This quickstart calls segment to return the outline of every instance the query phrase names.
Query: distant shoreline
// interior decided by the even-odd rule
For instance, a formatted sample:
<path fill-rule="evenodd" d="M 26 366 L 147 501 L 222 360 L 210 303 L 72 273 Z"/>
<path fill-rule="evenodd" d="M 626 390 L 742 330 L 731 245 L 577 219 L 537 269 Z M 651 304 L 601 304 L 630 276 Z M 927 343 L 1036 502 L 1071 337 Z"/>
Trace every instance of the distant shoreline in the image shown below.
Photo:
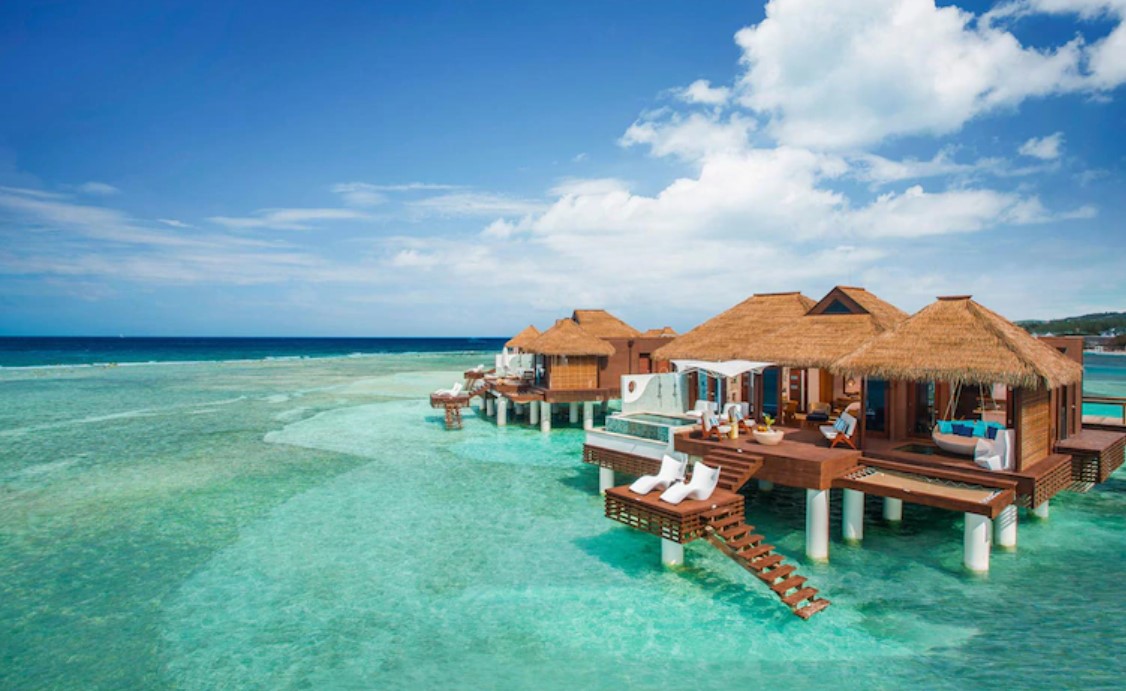
<path fill-rule="evenodd" d="M 1121 357 L 1126 357 L 1126 351 L 1106 351 L 1084 350 L 1083 352 L 1085 356 L 1088 355 L 1110 356 Z"/>

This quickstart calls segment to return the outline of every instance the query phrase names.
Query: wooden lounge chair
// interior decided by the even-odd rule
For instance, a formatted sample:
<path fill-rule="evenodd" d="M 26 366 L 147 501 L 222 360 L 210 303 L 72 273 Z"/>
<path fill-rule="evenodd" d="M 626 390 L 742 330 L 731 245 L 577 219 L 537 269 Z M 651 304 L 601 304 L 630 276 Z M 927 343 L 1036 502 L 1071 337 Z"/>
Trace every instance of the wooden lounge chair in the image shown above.
<path fill-rule="evenodd" d="M 733 403 L 726 406 L 727 419 L 737 426 L 740 431 L 750 434 L 754 427 L 753 423 L 743 414 L 742 404 L 737 403 Z"/>
<path fill-rule="evenodd" d="M 718 417 L 714 414 L 706 414 L 701 417 L 702 439 L 708 439 L 715 438 L 718 442 L 729 436 L 731 429 L 729 425 L 720 424 Z"/>
<path fill-rule="evenodd" d="M 822 434 L 826 439 L 830 441 L 830 449 L 840 444 L 845 444 L 853 449 L 857 449 L 853 439 L 857 424 L 857 418 L 853 417 L 850 413 L 846 412 L 841 414 L 837 421 L 834 425 L 823 425 L 819 427 Z"/>

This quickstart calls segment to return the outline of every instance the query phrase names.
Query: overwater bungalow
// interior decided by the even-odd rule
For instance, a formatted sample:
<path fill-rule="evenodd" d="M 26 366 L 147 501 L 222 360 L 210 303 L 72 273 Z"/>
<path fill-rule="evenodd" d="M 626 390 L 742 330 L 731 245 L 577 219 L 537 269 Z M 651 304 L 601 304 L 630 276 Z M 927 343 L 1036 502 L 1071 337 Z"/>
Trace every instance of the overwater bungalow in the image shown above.
<path fill-rule="evenodd" d="M 596 405 L 601 409 L 610 401 L 621 397 L 621 376 L 648 373 L 655 369 L 653 351 L 675 338 L 675 332 L 668 327 L 643 333 L 605 310 L 595 309 L 576 309 L 570 318 L 561 319 L 541 334 L 531 325 L 505 344 L 505 352 L 497 356 L 496 372 L 484 376 L 483 398 L 487 415 L 496 417 L 498 426 L 507 425 L 509 405 L 518 413 L 526 413 L 529 424 L 539 424 L 543 431 L 550 431 L 557 404 L 566 406 L 569 423 L 579 422 L 580 409 L 584 428 L 593 428 Z"/>
<path fill-rule="evenodd" d="M 679 360 L 704 362 L 759 361 L 758 352 L 764 339 L 807 314 L 817 303 L 799 292 L 757 293 L 655 350 L 654 357 L 663 363 Z M 749 372 L 730 377 L 706 369 L 688 368 L 686 386 L 688 406 L 695 408 L 699 400 L 710 403 L 718 410 L 727 402 L 744 401 L 749 403 L 747 414 L 778 414 L 783 377 L 780 368 L 771 365 L 756 376 Z"/>
<path fill-rule="evenodd" d="M 761 421 L 774 390 L 787 421 L 768 434 L 754 423 L 743 425 L 713 420 L 695 426 L 684 416 L 693 398 L 712 393 L 682 373 L 622 379 L 643 393 L 623 400 L 623 413 L 635 421 L 590 432 L 583 460 L 599 467 L 607 517 L 660 536 L 665 563 L 683 562 L 683 543 L 704 538 L 765 582 L 796 613 L 806 618 L 828 605 L 745 520 L 741 492 L 753 478 L 765 492 L 778 485 L 806 490 L 805 554 L 816 561 L 829 559 L 830 490 L 841 490 L 843 540 L 862 541 L 864 495 L 882 497 L 884 520 L 902 521 L 904 502 L 964 513 L 964 564 L 969 571 L 987 571 L 991 545 L 1016 548 L 1017 506 L 1028 507 L 1033 516 L 1047 518 L 1050 498 L 1063 489 L 1081 490 L 1104 479 L 1122 463 L 1126 434 L 1083 429 L 1081 419 L 1082 349 L 1067 339 L 1043 342 L 967 297 L 942 298 L 911 317 L 860 288 L 838 287 L 787 324 L 767 321 L 768 334 L 739 332 L 729 324 L 695 329 L 657 353 L 669 353 L 675 367 L 693 359 L 692 371 L 715 373 L 718 402 L 742 396 L 742 405 Z M 666 464 L 677 457 L 720 471 L 714 492 L 702 500 L 672 504 L 614 483 L 614 474 L 658 476 Z M 750 386 L 723 393 L 723 380 L 739 369 Z M 677 389 L 678 382 L 687 395 L 659 398 L 645 392 Z M 764 382 L 772 368 L 787 384 Z M 648 428 L 666 427 L 664 437 Z M 828 419 L 810 419 L 818 411 Z"/>

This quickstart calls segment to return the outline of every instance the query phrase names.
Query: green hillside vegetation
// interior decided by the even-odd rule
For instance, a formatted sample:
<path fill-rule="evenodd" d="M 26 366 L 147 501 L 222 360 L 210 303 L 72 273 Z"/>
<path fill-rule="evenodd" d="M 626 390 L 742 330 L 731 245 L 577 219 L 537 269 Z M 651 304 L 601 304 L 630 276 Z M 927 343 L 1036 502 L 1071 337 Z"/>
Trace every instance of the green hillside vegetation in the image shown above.
<path fill-rule="evenodd" d="M 1036 320 L 1028 320 L 1015 322 L 1020 326 L 1034 334 L 1077 335 L 1092 336 L 1106 334 L 1126 334 L 1126 312 L 1105 312 L 1044 321 Z"/>

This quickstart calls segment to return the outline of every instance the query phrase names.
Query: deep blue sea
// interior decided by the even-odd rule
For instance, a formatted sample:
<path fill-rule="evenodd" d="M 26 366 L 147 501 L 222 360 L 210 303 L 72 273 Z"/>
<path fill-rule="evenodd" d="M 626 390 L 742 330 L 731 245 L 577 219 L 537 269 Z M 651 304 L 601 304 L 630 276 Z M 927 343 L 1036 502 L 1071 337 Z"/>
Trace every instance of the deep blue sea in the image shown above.
<path fill-rule="evenodd" d="M 465 368 L 490 361 L 501 340 L 431 339 L 2 339 L 0 377 L 0 689 L 648 689 L 823 688 L 827 689 L 1122 688 L 1121 655 L 1126 643 L 1126 483 L 1122 472 L 1089 492 L 1057 495 L 1046 522 L 1022 513 L 1016 552 L 994 551 L 988 577 L 962 571 L 962 515 L 908 504 L 902 525 L 881 522 L 878 502 L 869 502 L 864 543 L 856 547 L 839 540 L 839 494 L 833 491 L 833 537 L 828 565 L 804 560 L 804 496 L 800 491 L 748 492 L 748 518 L 834 605 L 807 623 L 793 616 L 756 580 L 701 540 L 687 546 L 684 568 L 662 568 L 658 539 L 605 519 L 596 469 L 581 462 L 584 431 L 562 422 L 546 435 L 514 416 L 507 428 L 467 410 L 464 429 L 448 432 L 426 393 L 459 380 Z M 1089 360 L 1089 389 L 1116 392 L 1126 359 Z"/>
<path fill-rule="evenodd" d="M 17 367 L 71 365 L 97 365 L 135 363 L 200 362 L 352 356 L 411 353 L 449 353 L 490 350 L 499 351 L 506 338 L 388 338 L 190 337 L 0 337 L 0 367 Z"/>

